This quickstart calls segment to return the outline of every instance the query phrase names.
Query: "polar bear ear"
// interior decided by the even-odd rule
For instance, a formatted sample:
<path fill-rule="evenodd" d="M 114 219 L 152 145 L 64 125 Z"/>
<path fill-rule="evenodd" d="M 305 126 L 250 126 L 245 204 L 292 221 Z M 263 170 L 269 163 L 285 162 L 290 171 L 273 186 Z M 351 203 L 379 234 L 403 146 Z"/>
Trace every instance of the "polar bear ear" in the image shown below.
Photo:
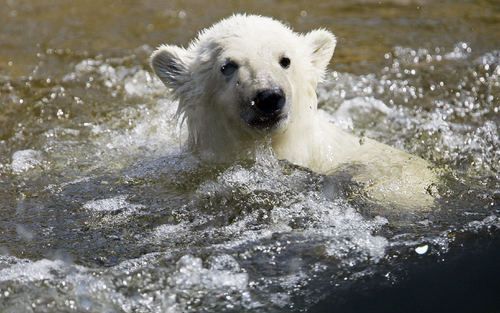
<path fill-rule="evenodd" d="M 151 65 L 155 73 L 168 88 L 176 89 L 180 87 L 190 80 L 189 65 L 190 57 L 189 53 L 186 49 L 172 45 L 162 45 L 152 54 L 150 59 Z"/>
<path fill-rule="evenodd" d="M 320 76 L 322 76 L 327 67 L 330 60 L 333 54 L 336 44 L 336 37 L 330 32 L 324 29 L 317 29 L 306 34 L 305 38 L 309 47 L 311 48 L 312 54 L 312 63 L 320 73 Z"/>

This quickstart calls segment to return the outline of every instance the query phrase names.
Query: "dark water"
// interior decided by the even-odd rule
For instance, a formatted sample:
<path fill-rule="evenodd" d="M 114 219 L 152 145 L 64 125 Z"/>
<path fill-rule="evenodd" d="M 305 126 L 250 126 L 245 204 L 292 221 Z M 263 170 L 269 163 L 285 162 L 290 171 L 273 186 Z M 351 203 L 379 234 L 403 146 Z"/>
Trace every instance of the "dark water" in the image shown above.
<path fill-rule="evenodd" d="M 0 312 L 469 312 L 500 312 L 500 222 L 499 145 L 500 49 L 499 44 L 500 7 L 496 1 L 315 1 L 210 1 L 0 1 Z M 321 106 L 339 125 L 426 158 L 443 174 L 439 203 L 433 212 L 397 212 L 363 203 L 349 193 L 331 192 L 334 180 L 277 160 L 264 148 L 254 162 L 216 166 L 202 164 L 182 148 L 187 132 L 173 117 L 177 104 L 164 99 L 165 88 L 152 76 L 147 61 L 155 46 L 163 42 L 186 44 L 199 30 L 234 12 L 260 13 L 285 20 L 299 32 L 325 26 L 340 38 L 328 77 L 318 90 Z"/>

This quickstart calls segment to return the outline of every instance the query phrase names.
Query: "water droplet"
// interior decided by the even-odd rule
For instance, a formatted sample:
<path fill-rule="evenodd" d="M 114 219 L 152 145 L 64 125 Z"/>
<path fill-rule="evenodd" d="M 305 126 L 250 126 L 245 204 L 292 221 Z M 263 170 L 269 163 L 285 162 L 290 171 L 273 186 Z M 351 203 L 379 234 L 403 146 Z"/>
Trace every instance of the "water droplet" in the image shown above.
<path fill-rule="evenodd" d="M 420 255 L 422 255 L 428 252 L 429 248 L 430 247 L 426 244 L 427 245 L 423 245 L 415 248 L 415 252 Z"/>

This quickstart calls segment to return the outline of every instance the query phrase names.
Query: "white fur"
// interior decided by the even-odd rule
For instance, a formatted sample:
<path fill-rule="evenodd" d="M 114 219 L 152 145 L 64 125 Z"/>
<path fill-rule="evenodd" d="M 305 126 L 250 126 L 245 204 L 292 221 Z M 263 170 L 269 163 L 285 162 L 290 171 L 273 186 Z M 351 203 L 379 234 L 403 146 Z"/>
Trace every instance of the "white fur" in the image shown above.
<path fill-rule="evenodd" d="M 337 128 L 318 113 L 316 87 L 323 77 L 336 45 L 335 35 L 322 28 L 305 34 L 296 33 L 282 23 L 270 18 L 252 15 L 233 15 L 200 32 L 198 36 L 186 49 L 168 45 L 160 46 L 151 56 L 152 68 L 179 101 L 179 112 L 186 120 L 189 132 L 189 147 L 203 157 L 219 161 L 229 161 L 242 157 L 253 156 L 257 146 L 269 143 L 278 157 L 321 173 L 334 173 L 346 165 L 356 165 L 357 170 L 350 172 L 355 180 L 363 184 L 369 195 L 377 201 L 389 202 L 401 207 L 429 208 L 434 200 L 426 191 L 436 180 L 426 161 L 370 139 L 360 139 Z M 275 128 L 267 130 L 252 129 L 243 119 L 252 94 L 261 89 L 270 86 L 279 86 L 286 94 L 286 110 L 288 117 L 280 122 Z M 221 74 L 220 68 L 228 60 L 235 60 L 239 65 L 237 72 L 230 79 Z M 280 67 L 279 60 L 283 55 L 291 59 L 291 66 L 286 69 Z"/>

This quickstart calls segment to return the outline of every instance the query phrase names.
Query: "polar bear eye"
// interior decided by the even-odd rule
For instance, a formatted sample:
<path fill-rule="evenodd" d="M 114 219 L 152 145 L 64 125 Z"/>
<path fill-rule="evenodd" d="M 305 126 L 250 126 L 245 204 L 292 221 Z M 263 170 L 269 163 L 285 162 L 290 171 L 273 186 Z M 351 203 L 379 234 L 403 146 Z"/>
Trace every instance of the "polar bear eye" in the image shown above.
<path fill-rule="evenodd" d="M 286 69 L 289 68 L 291 61 L 288 57 L 282 57 L 279 62 L 281 66 L 281 67 Z"/>
<path fill-rule="evenodd" d="M 227 63 L 222 66 L 220 70 L 224 76 L 231 76 L 238 68 L 238 64 L 232 61 L 228 61 Z"/>

